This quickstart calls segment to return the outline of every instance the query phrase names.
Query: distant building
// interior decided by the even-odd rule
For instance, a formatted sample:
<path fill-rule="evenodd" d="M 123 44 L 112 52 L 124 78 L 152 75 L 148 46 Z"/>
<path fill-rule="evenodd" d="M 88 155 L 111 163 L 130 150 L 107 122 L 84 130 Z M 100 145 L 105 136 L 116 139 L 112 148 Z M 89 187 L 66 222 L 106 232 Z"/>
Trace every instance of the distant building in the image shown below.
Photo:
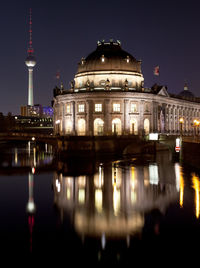
<path fill-rule="evenodd" d="M 53 129 L 53 118 L 51 117 L 46 117 L 28 116 L 24 116 L 18 115 L 20 116 L 14 116 L 15 122 L 15 130 L 18 131 L 31 132 L 29 131 L 35 132 L 35 131 L 39 132 L 52 133 Z"/>
<path fill-rule="evenodd" d="M 45 107 L 41 106 L 43 105 L 38 104 L 31 106 L 32 105 L 21 106 L 21 116 L 25 116 L 42 117 L 53 117 L 53 108 L 49 106 Z"/>
<path fill-rule="evenodd" d="M 186 85 L 183 91 L 178 95 L 174 95 L 169 93 L 166 86 L 160 86 L 156 84 L 151 88 L 144 88 L 143 84 L 144 80 L 141 68 L 141 61 L 136 60 L 133 56 L 122 49 L 120 42 L 115 42 L 111 41 L 107 43 L 103 42 L 98 42 L 96 50 L 80 61 L 77 72 L 74 79 L 71 83 L 71 87 L 67 90 L 56 87 L 54 90 L 53 106 L 54 110 L 54 133 L 62 135 L 86 135 L 90 136 L 107 135 L 134 135 L 152 132 L 175 134 L 181 133 L 190 134 L 194 133 L 194 121 L 200 119 L 200 98 L 194 97 Z"/>

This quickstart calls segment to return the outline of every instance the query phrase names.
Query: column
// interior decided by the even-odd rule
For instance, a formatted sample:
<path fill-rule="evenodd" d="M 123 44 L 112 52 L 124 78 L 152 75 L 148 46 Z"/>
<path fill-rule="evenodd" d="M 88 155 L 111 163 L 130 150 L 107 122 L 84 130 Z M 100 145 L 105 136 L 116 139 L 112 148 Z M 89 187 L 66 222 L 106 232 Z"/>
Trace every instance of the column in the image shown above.
<path fill-rule="evenodd" d="M 139 108 L 139 120 L 138 129 L 139 135 L 142 135 L 144 132 L 144 102 L 145 104 L 144 100 L 141 100 Z"/>
<path fill-rule="evenodd" d="M 94 128 L 93 115 L 93 108 L 94 110 L 93 104 L 93 100 L 87 100 L 87 120 L 86 124 L 87 128 L 87 135 L 92 136 L 94 135 L 93 128 Z"/>
<path fill-rule="evenodd" d="M 75 101 L 73 101 L 71 102 L 72 108 L 72 135 L 76 135 L 76 105 Z"/>
<path fill-rule="evenodd" d="M 130 123 L 129 108 L 129 100 L 125 99 L 124 102 L 124 128 L 122 130 L 122 134 L 128 135 L 129 133 L 130 135 L 130 129 L 129 125 Z"/>
<path fill-rule="evenodd" d="M 158 103 L 154 101 L 152 103 L 153 109 L 152 116 L 153 120 L 153 124 L 152 128 L 153 132 L 158 132 Z"/>
<path fill-rule="evenodd" d="M 111 115 L 110 106 L 110 99 L 105 99 L 104 102 L 104 131 L 105 135 L 108 135 L 112 133 L 112 127 L 110 113 Z"/>

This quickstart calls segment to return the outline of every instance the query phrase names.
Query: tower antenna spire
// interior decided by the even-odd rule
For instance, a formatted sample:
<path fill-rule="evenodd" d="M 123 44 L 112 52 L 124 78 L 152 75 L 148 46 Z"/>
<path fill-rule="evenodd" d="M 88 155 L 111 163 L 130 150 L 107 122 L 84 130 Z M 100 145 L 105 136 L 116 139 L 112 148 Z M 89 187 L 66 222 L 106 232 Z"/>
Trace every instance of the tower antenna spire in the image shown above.
<path fill-rule="evenodd" d="M 29 40 L 28 53 L 29 55 L 33 55 L 34 51 L 33 47 L 32 46 L 32 8 L 30 8 L 29 13 Z"/>
<path fill-rule="evenodd" d="M 34 106 L 33 93 L 33 69 L 36 64 L 36 60 L 34 54 L 34 50 L 32 46 L 32 10 L 30 7 L 29 20 L 29 38 L 28 51 L 28 55 L 25 61 L 25 63 L 28 68 L 28 74 L 29 72 L 28 81 L 28 105 Z"/>

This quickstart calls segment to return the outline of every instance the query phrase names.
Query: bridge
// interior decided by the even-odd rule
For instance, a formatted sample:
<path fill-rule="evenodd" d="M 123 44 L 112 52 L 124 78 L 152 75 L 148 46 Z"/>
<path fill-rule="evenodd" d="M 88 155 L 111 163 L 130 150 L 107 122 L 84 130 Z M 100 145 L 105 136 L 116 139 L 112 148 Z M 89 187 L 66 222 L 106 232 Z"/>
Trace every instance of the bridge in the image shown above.
<path fill-rule="evenodd" d="M 110 154 L 124 155 L 143 154 L 145 153 L 152 154 L 157 150 L 169 149 L 171 152 L 175 153 L 175 144 L 176 138 L 180 137 L 180 135 L 168 135 L 160 134 L 158 141 L 149 141 L 147 136 L 143 136 L 143 137 L 135 135 L 107 136 L 62 136 L 50 135 L 38 133 L 17 133 L 0 133 L 0 143 L 12 141 L 31 141 L 50 144 L 54 146 L 55 150 L 59 154 L 70 157 L 74 155 L 83 155 Z M 200 137 L 196 135 L 197 136 L 181 136 L 182 140 L 182 158 L 194 165 L 199 167 L 200 159 Z"/>
<path fill-rule="evenodd" d="M 26 133 L 18 132 L 3 132 L 5 133 L 0 133 L 0 143 L 12 141 L 34 141 L 51 144 L 56 146 L 57 144 L 58 137 L 57 137 L 53 135 L 37 133 L 37 132 Z"/>

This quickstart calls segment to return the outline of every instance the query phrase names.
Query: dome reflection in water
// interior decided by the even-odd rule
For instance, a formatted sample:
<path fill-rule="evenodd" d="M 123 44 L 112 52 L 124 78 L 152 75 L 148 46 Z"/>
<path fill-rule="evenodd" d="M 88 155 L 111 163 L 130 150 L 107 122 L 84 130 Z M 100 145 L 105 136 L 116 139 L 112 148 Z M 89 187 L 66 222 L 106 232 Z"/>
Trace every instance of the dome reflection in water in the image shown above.
<path fill-rule="evenodd" d="M 62 262 L 62 257 L 58 261 L 58 256 L 62 256 L 74 262 L 81 260 L 90 263 L 107 263 L 112 262 L 133 264 L 136 259 L 142 262 L 148 260 L 155 261 L 156 257 L 161 256 L 169 260 L 182 254 L 182 260 L 188 257 L 188 253 L 192 248 L 194 254 L 200 228 L 199 222 L 200 202 L 199 194 L 200 188 L 200 180 L 198 174 L 172 161 L 169 152 L 158 153 L 155 160 L 140 160 L 136 158 L 100 161 L 85 158 L 80 161 L 71 158 L 62 163 L 53 158 L 52 150 L 48 151 L 45 145 L 44 151 L 30 143 L 25 150 L 16 147 L 8 154 L 1 158 L 1 186 L 0 190 L 1 204 L 7 204 L 1 207 L 2 219 L 0 223 L 0 230 L 2 245 L 2 252 L 20 252 L 31 258 L 44 257 L 46 262 L 53 260 Z M 9 198 L 10 202 L 5 201 Z"/>

